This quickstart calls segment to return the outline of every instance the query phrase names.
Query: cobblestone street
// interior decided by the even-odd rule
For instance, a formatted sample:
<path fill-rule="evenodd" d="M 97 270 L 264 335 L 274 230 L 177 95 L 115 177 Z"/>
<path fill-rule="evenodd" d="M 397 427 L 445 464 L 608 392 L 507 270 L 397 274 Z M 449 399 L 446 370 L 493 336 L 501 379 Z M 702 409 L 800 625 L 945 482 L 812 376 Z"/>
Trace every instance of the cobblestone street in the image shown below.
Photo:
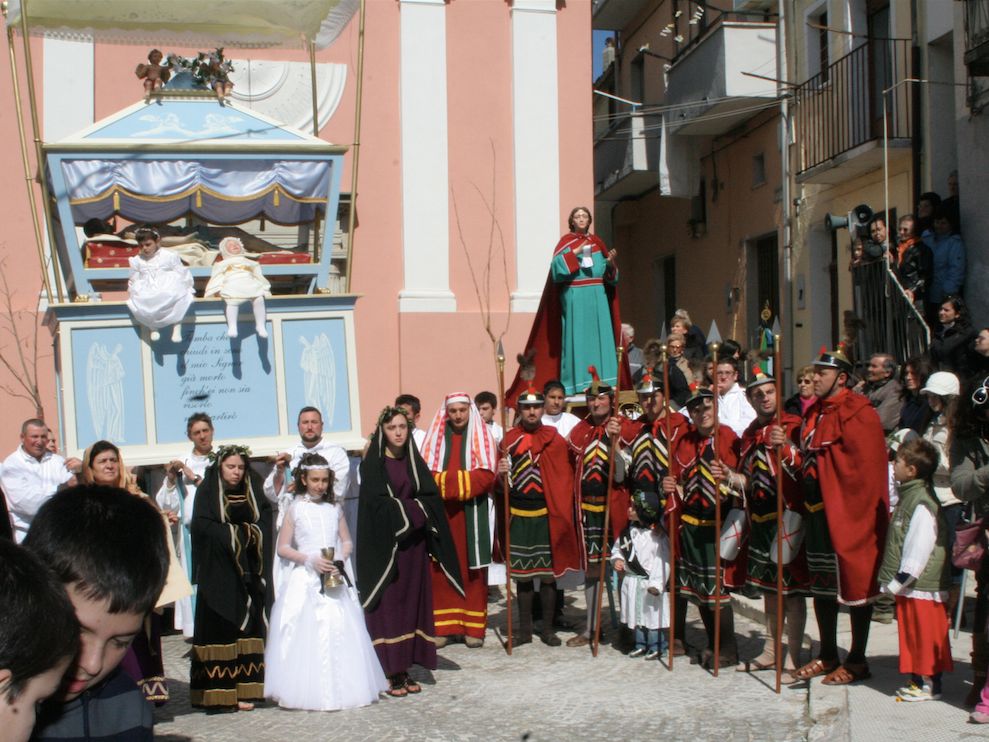
<path fill-rule="evenodd" d="M 188 646 L 179 635 L 165 638 L 164 643 L 172 700 L 156 713 L 156 738 L 164 740 L 248 741 L 363 740 L 527 740 L 532 741 L 605 739 L 632 740 L 651 738 L 675 740 L 803 740 L 808 733 L 807 688 L 785 689 L 779 698 L 772 692 L 773 672 L 746 675 L 727 667 L 718 678 L 678 657 L 672 675 L 663 664 L 629 658 L 610 644 L 603 644 L 597 659 L 587 649 L 549 648 L 537 641 L 518 649 L 508 658 L 490 627 L 504 631 L 504 601 L 488 606 L 493 611 L 485 647 L 474 651 L 459 643 L 440 650 L 440 665 L 434 674 L 415 668 L 413 674 L 423 685 L 423 694 L 402 699 L 385 698 L 374 706 L 334 713 L 300 712 L 268 707 L 246 713 L 207 715 L 188 706 Z M 737 616 L 736 632 L 749 637 L 740 648 L 743 657 L 753 656 L 762 648 L 757 625 Z M 704 639 L 696 613 L 692 611 L 688 640 L 698 647 Z M 572 620 L 583 613 L 568 603 L 567 614 Z M 572 634 L 560 632 L 564 640 Z"/>

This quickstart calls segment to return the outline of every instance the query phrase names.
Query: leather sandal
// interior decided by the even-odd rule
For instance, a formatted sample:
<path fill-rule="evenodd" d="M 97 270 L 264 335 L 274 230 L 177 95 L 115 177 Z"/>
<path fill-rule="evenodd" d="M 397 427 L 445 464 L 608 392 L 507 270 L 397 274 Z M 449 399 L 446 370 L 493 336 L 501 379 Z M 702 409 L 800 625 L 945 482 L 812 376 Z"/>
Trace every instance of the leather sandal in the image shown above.
<path fill-rule="evenodd" d="M 421 692 L 423 687 L 408 675 L 406 674 L 404 681 L 404 687 L 408 693 L 412 694 L 416 694 Z"/>
<path fill-rule="evenodd" d="M 763 662 L 757 658 L 750 660 L 745 660 L 738 663 L 735 668 L 736 671 L 750 673 L 754 671 L 758 671 L 775 670 L 775 661 Z"/>
<path fill-rule="evenodd" d="M 390 686 L 386 693 L 388 695 L 395 698 L 402 698 L 408 696 L 408 691 L 405 685 L 405 679 L 400 675 L 388 677 Z"/>
<path fill-rule="evenodd" d="M 845 685 L 871 678 L 871 673 L 869 670 L 867 663 L 847 663 L 840 666 L 827 675 L 822 681 L 822 684 L 832 686 Z"/>
<path fill-rule="evenodd" d="M 841 666 L 837 663 L 831 664 L 826 664 L 820 657 L 809 662 L 791 673 L 798 681 L 806 681 L 818 676 L 831 674 Z"/>

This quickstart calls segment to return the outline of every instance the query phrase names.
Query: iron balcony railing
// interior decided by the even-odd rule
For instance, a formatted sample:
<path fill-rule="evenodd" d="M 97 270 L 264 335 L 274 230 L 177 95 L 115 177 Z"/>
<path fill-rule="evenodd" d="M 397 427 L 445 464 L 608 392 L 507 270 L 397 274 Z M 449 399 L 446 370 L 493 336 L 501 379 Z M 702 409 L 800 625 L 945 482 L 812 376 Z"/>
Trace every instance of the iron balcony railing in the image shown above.
<path fill-rule="evenodd" d="M 989 0 L 968 0 L 965 4 L 965 33 L 966 37 L 964 62 L 968 65 L 970 76 L 984 76 L 989 75 Z"/>
<path fill-rule="evenodd" d="M 888 263 L 882 259 L 852 267 L 854 313 L 858 329 L 853 344 L 855 362 L 862 365 L 875 353 L 887 353 L 902 361 L 927 351 L 930 341 L 930 331 L 923 318 L 908 298 Z"/>
<path fill-rule="evenodd" d="M 794 112 L 798 149 L 798 174 L 824 164 L 868 142 L 883 138 L 884 98 L 887 107 L 888 139 L 909 139 L 912 135 L 912 86 L 898 84 L 910 77 L 911 61 L 911 41 L 903 39 L 890 40 L 869 40 L 796 88 L 794 92 Z"/>

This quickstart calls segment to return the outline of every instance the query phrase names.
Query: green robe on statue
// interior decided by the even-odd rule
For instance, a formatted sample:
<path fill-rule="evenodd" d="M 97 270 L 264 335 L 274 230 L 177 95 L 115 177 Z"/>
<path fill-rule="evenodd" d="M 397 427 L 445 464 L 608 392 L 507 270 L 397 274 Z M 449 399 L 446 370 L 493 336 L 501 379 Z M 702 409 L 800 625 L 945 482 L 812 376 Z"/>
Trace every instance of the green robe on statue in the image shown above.
<path fill-rule="evenodd" d="M 617 282 L 617 270 L 607 263 L 607 251 L 603 242 L 596 236 L 570 233 L 560 241 L 551 263 L 551 277 L 559 286 L 562 320 L 562 343 L 560 365 L 560 379 L 568 395 L 583 393 L 592 380 L 587 367 L 594 365 L 602 382 L 612 385 L 617 383 L 618 372 L 615 343 L 616 335 L 605 284 L 614 286 Z M 584 249 L 585 245 L 590 247 L 590 265 L 586 265 Z"/>

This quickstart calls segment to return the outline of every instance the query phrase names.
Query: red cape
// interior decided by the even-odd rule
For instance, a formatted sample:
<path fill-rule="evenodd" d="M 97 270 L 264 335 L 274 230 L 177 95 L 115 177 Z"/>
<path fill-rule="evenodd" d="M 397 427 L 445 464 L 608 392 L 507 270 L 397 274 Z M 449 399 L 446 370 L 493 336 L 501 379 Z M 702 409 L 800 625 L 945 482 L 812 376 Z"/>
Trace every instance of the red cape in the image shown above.
<path fill-rule="evenodd" d="M 585 417 L 570 432 L 568 442 L 571 459 L 574 463 L 574 499 L 578 508 L 581 501 L 581 481 L 583 474 L 583 452 L 593 438 L 603 435 L 604 425 L 595 426 Z M 613 483 L 609 503 L 609 542 L 613 542 L 628 524 L 628 511 L 630 496 L 625 483 Z M 635 434 L 635 422 L 623 417 L 619 436 L 622 441 L 631 440 Z M 586 555 L 584 551 L 584 538 L 581 532 L 580 544 L 582 564 L 586 566 Z M 582 523 L 582 519 L 578 517 L 578 523 Z"/>
<path fill-rule="evenodd" d="M 550 270 L 525 348 L 524 353 L 534 350 L 535 376 L 531 383 L 541 391 L 546 382 L 560 377 L 560 365 L 562 349 L 562 314 L 558 284 L 552 280 L 552 270 Z M 616 288 L 606 283 L 605 288 L 610 308 L 616 348 L 621 342 L 621 324 L 618 298 Z M 503 404 L 509 408 L 514 408 L 520 395 L 528 389 L 529 381 L 520 377 L 520 369 L 506 392 Z M 619 375 L 621 389 L 628 390 L 633 388 L 630 368 L 628 364 L 627 355 L 623 354 Z M 580 236 L 569 232 L 561 238 L 554 250 L 554 256 L 567 243 Z M 587 234 L 587 238 L 594 242 L 603 252 L 608 253 L 603 241 L 595 235 Z"/>
<path fill-rule="evenodd" d="M 782 426 L 788 439 L 782 449 L 782 458 L 784 470 L 796 475 L 783 478 L 783 495 L 787 508 L 803 513 L 803 493 L 800 478 L 800 469 L 802 457 L 799 447 L 799 438 L 802 418 L 794 414 L 783 412 L 781 416 Z M 739 457 L 740 465 L 745 460 L 752 448 L 758 445 L 769 447 L 767 439 L 769 428 L 776 425 L 775 416 L 770 423 L 762 426 L 757 419 L 752 421 L 741 437 Z M 770 464 L 775 475 L 776 458 L 774 453 L 770 453 Z M 742 472 L 748 476 L 750 472 Z"/>
<path fill-rule="evenodd" d="M 671 459 L 671 472 L 679 481 L 684 473 L 690 468 L 701 453 L 703 444 L 709 439 L 701 436 L 692 424 L 688 431 L 680 440 Z M 739 461 L 738 454 L 740 440 L 728 425 L 719 425 L 717 439 L 717 458 L 733 470 L 737 470 Z M 745 584 L 747 575 L 747 556 L 748 542 L 746 537 L 738 556 L 733 562 L 722 561 L 722 581 L 725 586 L 738 588 Z M 668 511 L 672 502 L 678 524 L 677 533 L 677 554 L 681 554 L 679 538 L 679 517 L 682 512 L 682 506 L 678 497 L 671 497 L 668 501 Z M 721 514 L 723 519 L 728 515 L 729 505 L 722 501 Z"/>
<path fill-rule="evenodd" d="M 833 397 L 815 402 L 807 412 L 805 422 L 813 431 L 807 447 L 817 453 L 818 476 L 831 539 L 838 560 L 838 595 L 841 602 L 850 605 L 864 604 L 878 593 L 877 574 L 882 559 L 889 517 L 888 496 L 888 462 L 885 438 L 879 417 L 867 398 L 851 391 L 843 390 Z"/>
<path fill-rule="evenodd" d="M 573 471 L 569 460 L 567 443 L 552 426 L 542 425 L 531 435 L 530 449 L 534 461 L 540 468 L 547 507 L 554 577 L 560 578 L 569 571 L 580 571 L 581 564 L 577 530 L 574 522 L 575 512 L 574 504 Z M 519 427 L 514 427 L 505 434 L 501 445 L 503 456 L 526 432 Z"/>

